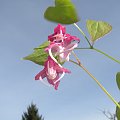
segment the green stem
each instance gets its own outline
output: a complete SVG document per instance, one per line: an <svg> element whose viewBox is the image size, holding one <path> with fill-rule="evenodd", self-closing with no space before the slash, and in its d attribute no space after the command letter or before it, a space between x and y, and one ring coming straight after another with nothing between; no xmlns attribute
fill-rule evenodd
<svg viewBox="0 0 120 120"><path fill-rule="evenodd" d="M100 53L104 55L110 59L120 64L120 60L118 60L109 55L102 51L98 49L93 47L94 48L75 48L76 50L80 49L81 50L93 50Z"/></svg>
<svg viewBox="0 0 120 120"><path fill-rule="evenodd" d="M92 48L90 48L75 48L75 50L88 50Z"/></svg>
<svg viewBox="0 0 120 120"><path fill-rule="evenodd" d="M74 26L80 31L87 41L91 49L93 46L91 44L89 40L85 34L79 26L75 23L74 22Z"/></svg>
<svg viewBox="0 0 120 120"><path fill-rule="evenodd" d="M102 51L93 47L89 41L89 40L85 34L79 26L75 23L74 22L74 26L80 31L87 41L90 46L90 48L75 48L78 49L91 49L96 51L104 55L114 61L120 64L120 60L118 60L109 55Z"/></svg>
<svg viewBox="0 0 120 120"><path fill-rule="evenodd" d="M94 48L91 50L94 50L104 55L114 61L120 64L120 60L117 60L109 55L98 49Z"/></svg>
<svg viewBox="0 0 120 120"><path fill-rule="evenodd" d="M69 61L79 66L92 78L98 85L103 91L114 103L115 105L116 103L116 105L120 110L120 105L118 103L108 92L96 78L83 66L80 62L78 63L74 61L71 60ZM77 56L77 60L78 62L78 58Z"/></svg>

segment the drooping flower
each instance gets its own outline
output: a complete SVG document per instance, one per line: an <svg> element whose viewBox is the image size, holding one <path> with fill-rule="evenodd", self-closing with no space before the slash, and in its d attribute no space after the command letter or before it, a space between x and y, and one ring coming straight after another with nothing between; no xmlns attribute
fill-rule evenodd
<svg viewBox="0 0 120 120"><path fill-rule="evenodd" d="M72 41L77 40L79 42L80 41L79 38L78 38L75 36L71 36L70 34L66 34L66 28L63 26L59 24L58 25L54 30L54 33L48 36L48 40L51 42L57 43L61 43L61 42L65 44L66 45L70 44Z"/></svg>
<svg viewBox="0 0 120 120"><path fill-rule="evenodd" d="M66 28L63 26L59 24L58 25L54 30L54 32L53 34L48 36L48 39L50 43L46 49L45 47L45 52L46 50L49 54L48 58L44 64L44 69L38 73L35 77L35 80L40 80L45 84L50 86L54 86L54 87L57 91L61 78L66 74L64 73L69 73L71 72L67 69L62 67L62 65L58 62L62 62L69 61L69 56L74 49L75 48L78 46L78 42L81 40L75 36L71 36L70 34L66 34ZM42 79L46 78L48 82L49 83L47 83ZM57 60L56 58L57 56Z"/></svg>
<svg viewBox="0 0 120 120"><path fill-rule="evenodd" d="M80 41L79 38L78 38L75 36L71 36L70 34L66 34L66 30L65 27L59 24L58 25L54 30L54 33L52 35L48 36L48 40L50 41L50 44L45 50L49 52L49 54L53 60L57 63L58 63L54 57L54 56L58 56L58 58L60 62L69 61L69 55L71 54L72 50L78 46L78 42ZM73 41L77 41L76 43Z"/></svg>
<svg viewBox="0 0 120 120"><path fill-rule="evenodd" d="M57 91L60 81L60 80L65 74L66 73L70 73L70 71L65 68L63 68L63 67L58 65L49 55L48 58L44 65L44 69L35 76L35 80L40 80L44 83L47 84L42 80L46 77L48 82L50 85L51 87L51 85L54 86L54 87Z"/></svg>
<svg viewBox="0 0 120 120"><path fill-rule="evenodd" d="M65 46L60 43L51 43L45 50L49 52L49 54L53 60L57 63L58 63L56 59L55 58L57 55L58 57L59 62L62 62L69 61L69 56L74 49L75 48L79 45L76 43L72 43L66 46Z"/></svg>
<svg viewBox="0 0 120 120"><path fill-rule="evenodd" d="M48 40L51 42L57 42L55 43L63 42L64 37L66 30L67 29L63 26L59 24L58 25L54 30L54 33L48 36Z"/></svg>

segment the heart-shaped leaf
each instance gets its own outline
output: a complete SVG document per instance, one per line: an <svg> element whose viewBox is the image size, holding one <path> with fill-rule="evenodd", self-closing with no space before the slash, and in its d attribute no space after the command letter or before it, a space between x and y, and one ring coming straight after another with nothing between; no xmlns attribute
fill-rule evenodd
<svg viewBox="0 0 120 120"><path fill-rule="evenodd" d="M87 20L86 24L87 26L87 28L91 38L91 40L93 43L98 39L102 37L108 33L112 30L112 26L106 22L100 21L91 20Z"/></svg>
<svg viewBox="0 0 120 120"><path fill-rule="evenodd" d="M120 91L120 73L119 71L116 75L116 82L119 89Z"/></svg>
<svg viewBox="0 0 120 120"><path fill-rule="evenodd" d="M44 63L46 60L48 56L48 52L47 54L44 49L49 45L49 42L47 41L45 42L37 48L34 48L34 52L31 54L23 58L25 60L29 60L35 63L40 65L44 65Z"/></svg>
<svg viewBox="0 0 120 120"><path fill-rule="evenodd" d="M74 4L70 1L72 0L55 0L55 6L66 6L71 4L72 5Z"/></svg>
<svg viewBox="0 0 120 120"><path fill-rule="evenodd" d="M53 6L48 7L45 12L44 15L44 17L48 20L59 23L64 24L72 24L79 21L79 19L76 12L74 4L69 0L55 0L55 7Z"/></svg>
<svg viewBox="0 0 120 120"><path fill-rule="evenodd" d="M120 110L117 106L116 108L116 114L117 120L120 120ZM120 101L119 104L120 106Z"/></svg>

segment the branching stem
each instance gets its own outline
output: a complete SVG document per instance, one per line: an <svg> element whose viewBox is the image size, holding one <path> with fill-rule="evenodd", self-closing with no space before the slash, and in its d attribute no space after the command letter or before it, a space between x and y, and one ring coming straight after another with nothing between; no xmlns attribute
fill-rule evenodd
<svg viewBox="0 0 120 120"><path fill-rule="evenodd" d="M108 92L96 78L83 66L80 61L76 54L73 52L72 52L77 61L78 62L76 62L72 60L69 61L79 66L92 78L98 85L103 91L114 103L115 105L116 103L116 107L117 105L120 110L120 105L118 103L111 95L111 94L108 93Z"/></svg>
<svg viewBox="0 0 120 120"><path fill-rule="evenodd" d="M111 56L102 51L98 49L93 47L94 48L74 48L77 50L93 50L97 52L102 54L112 60L120 64L120 60L118 60Z"/></svg>
<svg viewBox="0 0 120 120"><path fill-rule="evenodd" d="M83 35L87 41L90 47L92 48L92 46L89 40L85 34L79 26L75 23L74 24L74 25L81 33Z"/></svg>
<svg viewBox="0 0 120 120"><path fill-rule="evenodd" d="M100 53L104 55L110 59L120 64L120 60L118 60L113 57L98 49L93 47L93 44L92 46L89 40L85 34L79 26L75 23L74 24L74 25L80 32L85 38L87 41L89 45L89 47L87 48L75 48L78 49L85 49L83 50L88 49L90 49Z"/></svg>

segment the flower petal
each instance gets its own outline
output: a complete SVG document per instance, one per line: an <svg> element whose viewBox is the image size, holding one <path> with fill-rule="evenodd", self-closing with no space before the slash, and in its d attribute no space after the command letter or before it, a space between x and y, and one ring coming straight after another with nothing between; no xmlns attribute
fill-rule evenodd
<svg viewBox="0 0 120 120"><path fill-rule="evenodd" d="M35 77L35 80L41 80L46 77L46 73L44 68L42 71L38 73Z"/></svg>
<svg viewBox="0 0 120 120"><path fill-rule="evenodd" d="M57 90L60 82L59 80L54 86L55 90Z"/></svg>
<svg viewBox="0 0 120 120"><path fill-rule="evenodd" d="M50 87L52 86L48 84L42 79L46 77L46 73L44 68L42 71L38 73L35 77L35 80L39 80L45 85Z"/></svg>
<svg viewBox="0 0 120 120"><path fill-rule="evenodd" d="M65 47L65 52L71 51L75 49L78 45L78 43L73 43L69 44L69 45Z"/></svg>
<svg viewBox="0 0 120 120"><path fill-rule="evenodd" d="M64 41L64 46L65 46L69 45L72 41L76 40L76 41L80 42L80 39L75 36L71 36L70 34L65 34L66 38Z"/></svg>
<svg viewBox="0 0 120 120"><path fill-rule="evenodd" d="M71 53L73 49L74 51L74 47L75 48L79 45L76 43L72 43L70 44L64 48L64 50L60 53L59 54L60 59L59 57L60 62L69 61L69 56Z"/></svg>
<svg viewBox="0 0 120 120"><path fill-rule="evenodd" d="M55 81L54 80L54 84L55 84L63 78L65 74L65 72L63 72L61 76Z"/></svg>
<svg viewBox="0 0 120 120"><path fill-rule="evenodd" d="M60 34L62 30L62 34L65 34L66 32L66 28L63 26L59 24L58 25L54 30L54 34Z"/></svg>
<svg viewBox="0 0 120 120"><path fill-rule="evenodd" d="M48 40L52 42L62 42L64 38L64 35L66 31L65 27L59 24L58 25L54 30L54 33L48 36Z"/></svg>
<svg viewBox="0 0 120 120"><path fill-rule="evenodd" d="M51 58L62 68L62 65L58 63L58 62L54 57L51 51L51 49L48 50L50 51L48 51Z"/></svg>

